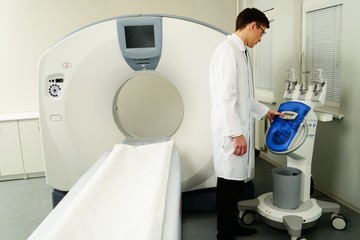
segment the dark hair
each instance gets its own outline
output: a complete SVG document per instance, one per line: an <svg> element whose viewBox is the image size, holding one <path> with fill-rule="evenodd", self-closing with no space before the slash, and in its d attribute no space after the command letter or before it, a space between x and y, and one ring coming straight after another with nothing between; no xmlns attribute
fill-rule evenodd
<svg viewBox="0 0 360 240"><path fill-rule="evenodd" d="M249 23L255 22L260 25L265 25L267 29L268 28L271 27L268 25L270 25L269 21L265 14L261 11L255 8L247 8L238 14L236 21L236 30L245 28Z"/></svg>

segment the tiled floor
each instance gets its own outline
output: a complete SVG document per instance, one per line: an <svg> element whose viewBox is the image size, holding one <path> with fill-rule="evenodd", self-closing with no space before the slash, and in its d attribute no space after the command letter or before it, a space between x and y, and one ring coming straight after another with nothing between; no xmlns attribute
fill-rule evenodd
<svg viewBox="0 0 360 240"><path fill-rule="evenodd" d="M51 210L51 189L45 182L45 178L33 178L35 179L19 180L0 182L0 240L23 240L27 238L48 214Z"/></svg>

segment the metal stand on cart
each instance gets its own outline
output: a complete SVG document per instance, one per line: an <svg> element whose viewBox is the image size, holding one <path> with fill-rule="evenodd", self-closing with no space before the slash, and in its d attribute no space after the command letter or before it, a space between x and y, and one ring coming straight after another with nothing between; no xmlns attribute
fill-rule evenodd
<svg viewBox="0 0 360 240"><path fill-rule="evenodd" d="M311 175L311 166L317 123L321 121L325 122L332 121L332 115L315 113L313 110L315 106L323 105L326 97L326 82L321 69L314 69L311 76L310 84L303 84L296 79L295 70L289 68L287 78L287 85L284 97L288 102L281 104L279 108L279 112L283 112L284 116L275 118L273 123L267 132L265 141L268 150L275 154L283 154L287 155L287 167L297 169L301 171L301 179L299 182L299 193L298 204L293 208L282 207L274 201L274 192L264 193L256 199L241 201L238 204L239 213L240 218L244 224L248 225L254 223L254 213L259 213L266 224L279 229L287 230L292 240L307 239L301 235L302 229L306 229L313 226L323 213L330 213L332 227L337 230L342 230L346 228L347 222L346 218L340 214L340 204L322 201L310 197ZM302 105L309 110L306 112L301 112ZM290 175L289 178L294 177Z"/></svg>

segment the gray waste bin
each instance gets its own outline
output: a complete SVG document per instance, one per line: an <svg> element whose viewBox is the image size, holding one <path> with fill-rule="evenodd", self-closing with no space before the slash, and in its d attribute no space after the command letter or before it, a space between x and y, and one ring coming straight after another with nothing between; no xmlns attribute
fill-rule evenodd
<svg viewBox="0 0 360 240"><path fill-rule="evenodd" d="M299 169L290 167L277 167L272 170L273 182L273 202L274 206L285 209L295 209L299 207L300 201L300 195L301 179L302 173Z"/></svg>

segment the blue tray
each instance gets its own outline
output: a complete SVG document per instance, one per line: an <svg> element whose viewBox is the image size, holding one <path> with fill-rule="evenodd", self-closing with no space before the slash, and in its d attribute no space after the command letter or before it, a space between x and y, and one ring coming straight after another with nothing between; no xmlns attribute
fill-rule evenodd
<svg viewBox="0 0 360 240"><path fill-rule="evenodd" d="M301 124L304 120L308 113L312 109L307 105L303 103L290 101L280 104L278 111L279 112L289 111L298 113L294 120L290 120L284 119L278 116L275 117L269 129L265 140L268 148L274 152L283 152L288 150L294 139Z"/></svg>

